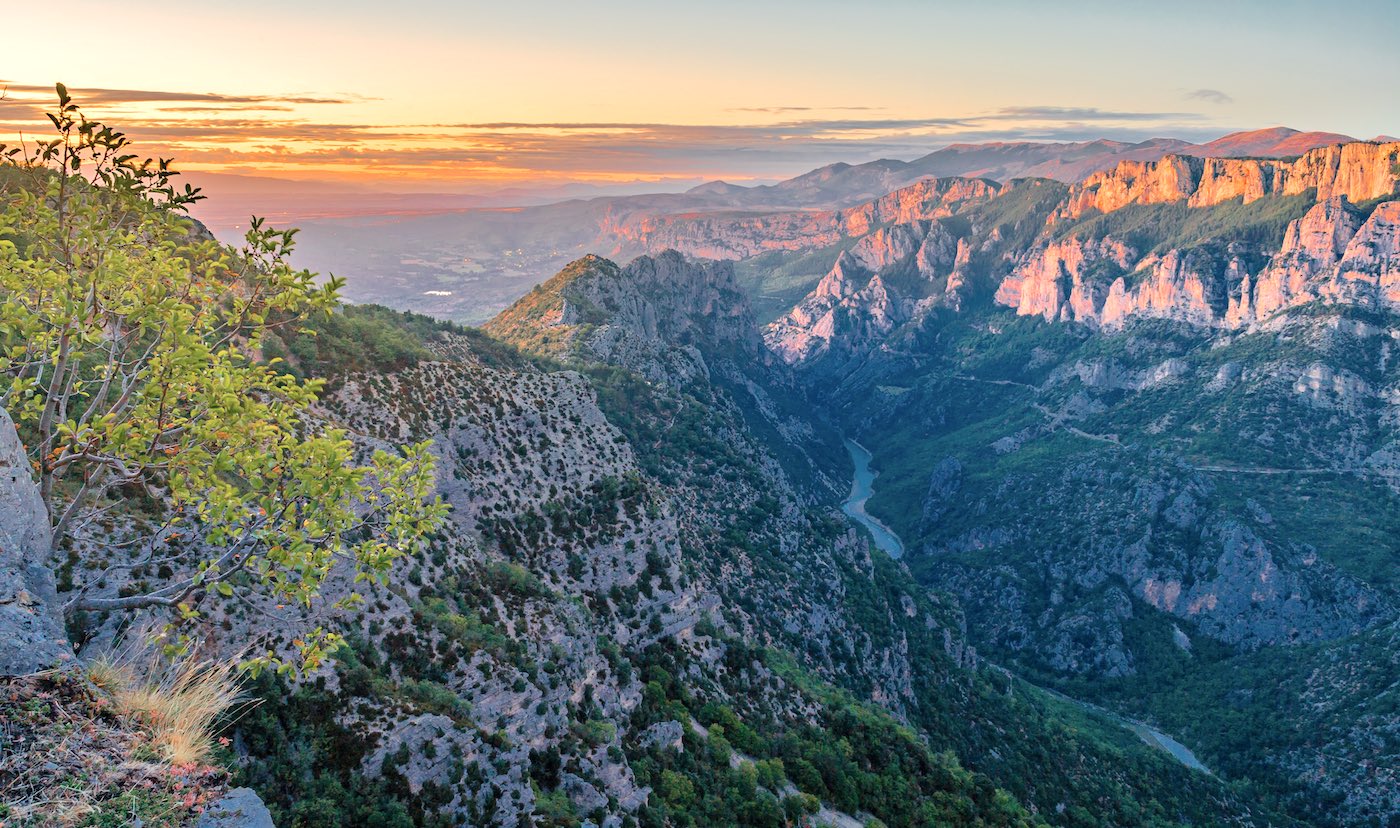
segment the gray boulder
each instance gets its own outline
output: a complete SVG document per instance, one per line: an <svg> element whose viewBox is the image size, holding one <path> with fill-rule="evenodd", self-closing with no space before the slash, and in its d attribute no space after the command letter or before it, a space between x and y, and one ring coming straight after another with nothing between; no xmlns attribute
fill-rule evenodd
<svg viewBox="0 0 1400 828"><path fill-rule="evenodd" d="M50 526L46 509L30 472L28 459L12 421L4 410L0 408L0 676L24 675L76 661L66 636L52 571L45 565L51 542Z"/></svg>
<svg viewBox="0 0 1400 828"><path fill-rule="evenodd" d="M271 815L259 796L249 788L236 788L228 791L225 795L215 802L200 816L195 828L275 828Z"/></svg>

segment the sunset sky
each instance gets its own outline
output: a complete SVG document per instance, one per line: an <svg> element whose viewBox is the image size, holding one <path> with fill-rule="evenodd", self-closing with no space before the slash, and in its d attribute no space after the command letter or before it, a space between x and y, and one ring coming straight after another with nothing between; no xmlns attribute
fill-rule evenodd
<svg viewBox="0 0 1400 828"><path fill-rule="evenodd" d="M214 3L70 0L50 22L27 4L28 30L62 32L61 48L48 35L7 39L0 70L9 90L0 109L0 141L35 129L55 80L66 82L89 115L125 128L148 152L175 156L185 168L354 183L379 189L469 191L533 183L723 178L736 181L785 177L828 162L915 157L952 141L1173 137L1204 140L1237 129L1280 125L1341 132L1361 138L1400 132L1400 2L1348 2L1349 15L1334 14L1336 2L1076 3L1082 13L1062 15L1059 3L841 2L528 2L504 3L362 0Z"/></svg>

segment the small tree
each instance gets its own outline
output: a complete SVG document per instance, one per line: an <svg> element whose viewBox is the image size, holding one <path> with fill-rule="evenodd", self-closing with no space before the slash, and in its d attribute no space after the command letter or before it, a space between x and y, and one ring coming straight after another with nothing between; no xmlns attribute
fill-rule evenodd
<svg viewBox="0 0 1400 828"><path fill-rule="evenodd" d="M426 444L407 447L397 455L379 451L363 466L347 436L306 416L322 385L317 379L303 383L258 357L262 336L275 328L305 329L306 320L336 307L340 281L318 285L312 273L288 265L295 231L274 231L255 218L239 251L222 245L195 227L184 212L201 195L189 186L177 191L169 161L132 156L125 135L85 118L60 83L53 139L0 151L0 404L10 412L29 448L36 479L51 519L55 546L139 495L151 503L148 530L103 557L117 561L75 590L66 610L116 611L166 606L192 618L204 600L265 594L282 603L312 604L336 561L348 558L357 579L383 579L395 558L413 552L442 519L443 506L430 502L434 467ZM147 591L116 596L95 594L92 587L115 569L168 566L174 575ZM314 660L328 638L319 632L306 637L305 654Z"/></svg>

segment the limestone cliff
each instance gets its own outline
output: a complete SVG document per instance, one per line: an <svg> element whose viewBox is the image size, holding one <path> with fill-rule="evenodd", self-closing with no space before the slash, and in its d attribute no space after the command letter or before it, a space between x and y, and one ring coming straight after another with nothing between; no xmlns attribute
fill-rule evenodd
<svg viewBox="0 0 1400 828"><path fill-rule="evenodd" d="M1191 207L1207 207L1238 198L1248 203L1269 195L1298 195L1314 189L1320 200L1344 195L1355 203L1393 193L1400 178L1395 166L1400 156L1400 143L1355 142L1312 149L1295 160L1215 158L1169 155L1154 161L1125 161L1108 171L1095 173L1074 186L1065 205L1056 213L1059 220L1078 218L1091 211L1109 213L1132 204L1145 205L1186 201Z"/></svg>
<svg viewBox="0 0 1400 828"><path fill-rule="evenodd" d="M1170 319L1205 327L1236 329L1259 324L1283 310L1317 300L1378 308L1400 302L1398 202L1383 200L1400 188L1400 143L1351 143L1315 148L1292 160L1167 156L1155 161L1126 161L1075 186L1043 213L1027 207L1025 181L1003 187L984 197L938 202L934 217L876 227L852 242L806 296L766 329L767 346L789 364L805 362L832 351L856 353L878 347L937 307L960 309L969 296L986 295L1018 314L1117 330L1136 318ZM851 212L862 217L841 232L866 228L870 217L901 219L921 212L908 207L907 192ZM781 243L811 250L842 235L810 235L786 235ZM1019 216L1018 230L1001 223L1007 215ZM732 255L750 256L762 245L750 245ZM934 191L956 193L962 183ZM1139 209L1119 215L1130 204Z"/></svg>
<svg viewBox="0 0 1400 828"><path fill-rule="evenodd" d="M1318 203L1302 218L1290 224L1282 249L1262 272L1241 288L1239 302L1230 309L1229 321L1239 325L1261 321L1285 308L1319 300L1373 308L1400 309L1400 201L1384 202L1363 218L1342 196Z"/></svg>
<svg viewBox="0 0 1400 828"><path fill-rule="evenodd" d="M1272 252L1241 243L1173 248L1144 254L1112 237L1089 241L1077 235L1051 241L1025 255L998 287L996 301L1023 314L1117 329L1134 317L1170 318L1201 326L1235 329L1257 324L1290 307L1320 301L1374 308L1400 308L1400 202L1381 202L1367 216L1341 195L1318 202L1301 217L1288 223L1281 247Z"/></svg>
<svg viewBox="0 0 1400 828"><path fill-rule="evenodd" d="M1030 253L1002 282L995 296L997 303L1015 308L1018 314L1117 328L1133 317L1168 318L1205 326L1221 325L1230 308L1231 297L1248 278L1248 263L1240 251L1197 248L1145 254L1112 237L1094 241L1072 236Z"/></svg>
<svg viewBox="0 0 1400 828"><path fill-rule="evenodd" d="M1117 240L1105 239L1097 242L1071 237L1063 241L1049 243L1033 254L998 286L995 298L998 303L1015 308L1020 315L1039 315L1049 320L1084 321L1093 317L1102 306L1107 288L1105 280L1090 280L1090 271L1124 273L1137 258L1137 252Z"/></svg>

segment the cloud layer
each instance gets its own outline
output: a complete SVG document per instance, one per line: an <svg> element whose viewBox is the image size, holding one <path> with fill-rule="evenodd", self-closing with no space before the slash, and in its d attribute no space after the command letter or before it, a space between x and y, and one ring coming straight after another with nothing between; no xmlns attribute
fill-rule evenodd
<svg viewBox="0 0 1400 828"><path fill-rule="evenodd" d="M343 105L367 101L354 95L235 94L116 89L72 89L75 100L128 133L146 153L176 158L185 167L397 184L470 187L525 179L599 181L657 177L724 178L780 178L837 160L860 162L882 157L912 158L952 142L1022 140L1068 141L1106 138L1137 140L1164 135L1194 139L1213 137L1223 131L1197 112L1126 111L1055 105L1022 105L950 117L886 117L876 107L780 105L731 109L753 123L705 124L603 122L467 122L432 124L380 124L315 117ZM0 142L20 131L33 136L45 130L43 115L54 95L50 88L10 83L0 104ZM1216 103L1217 90L1195 90L1186 97Z"/></svg>

